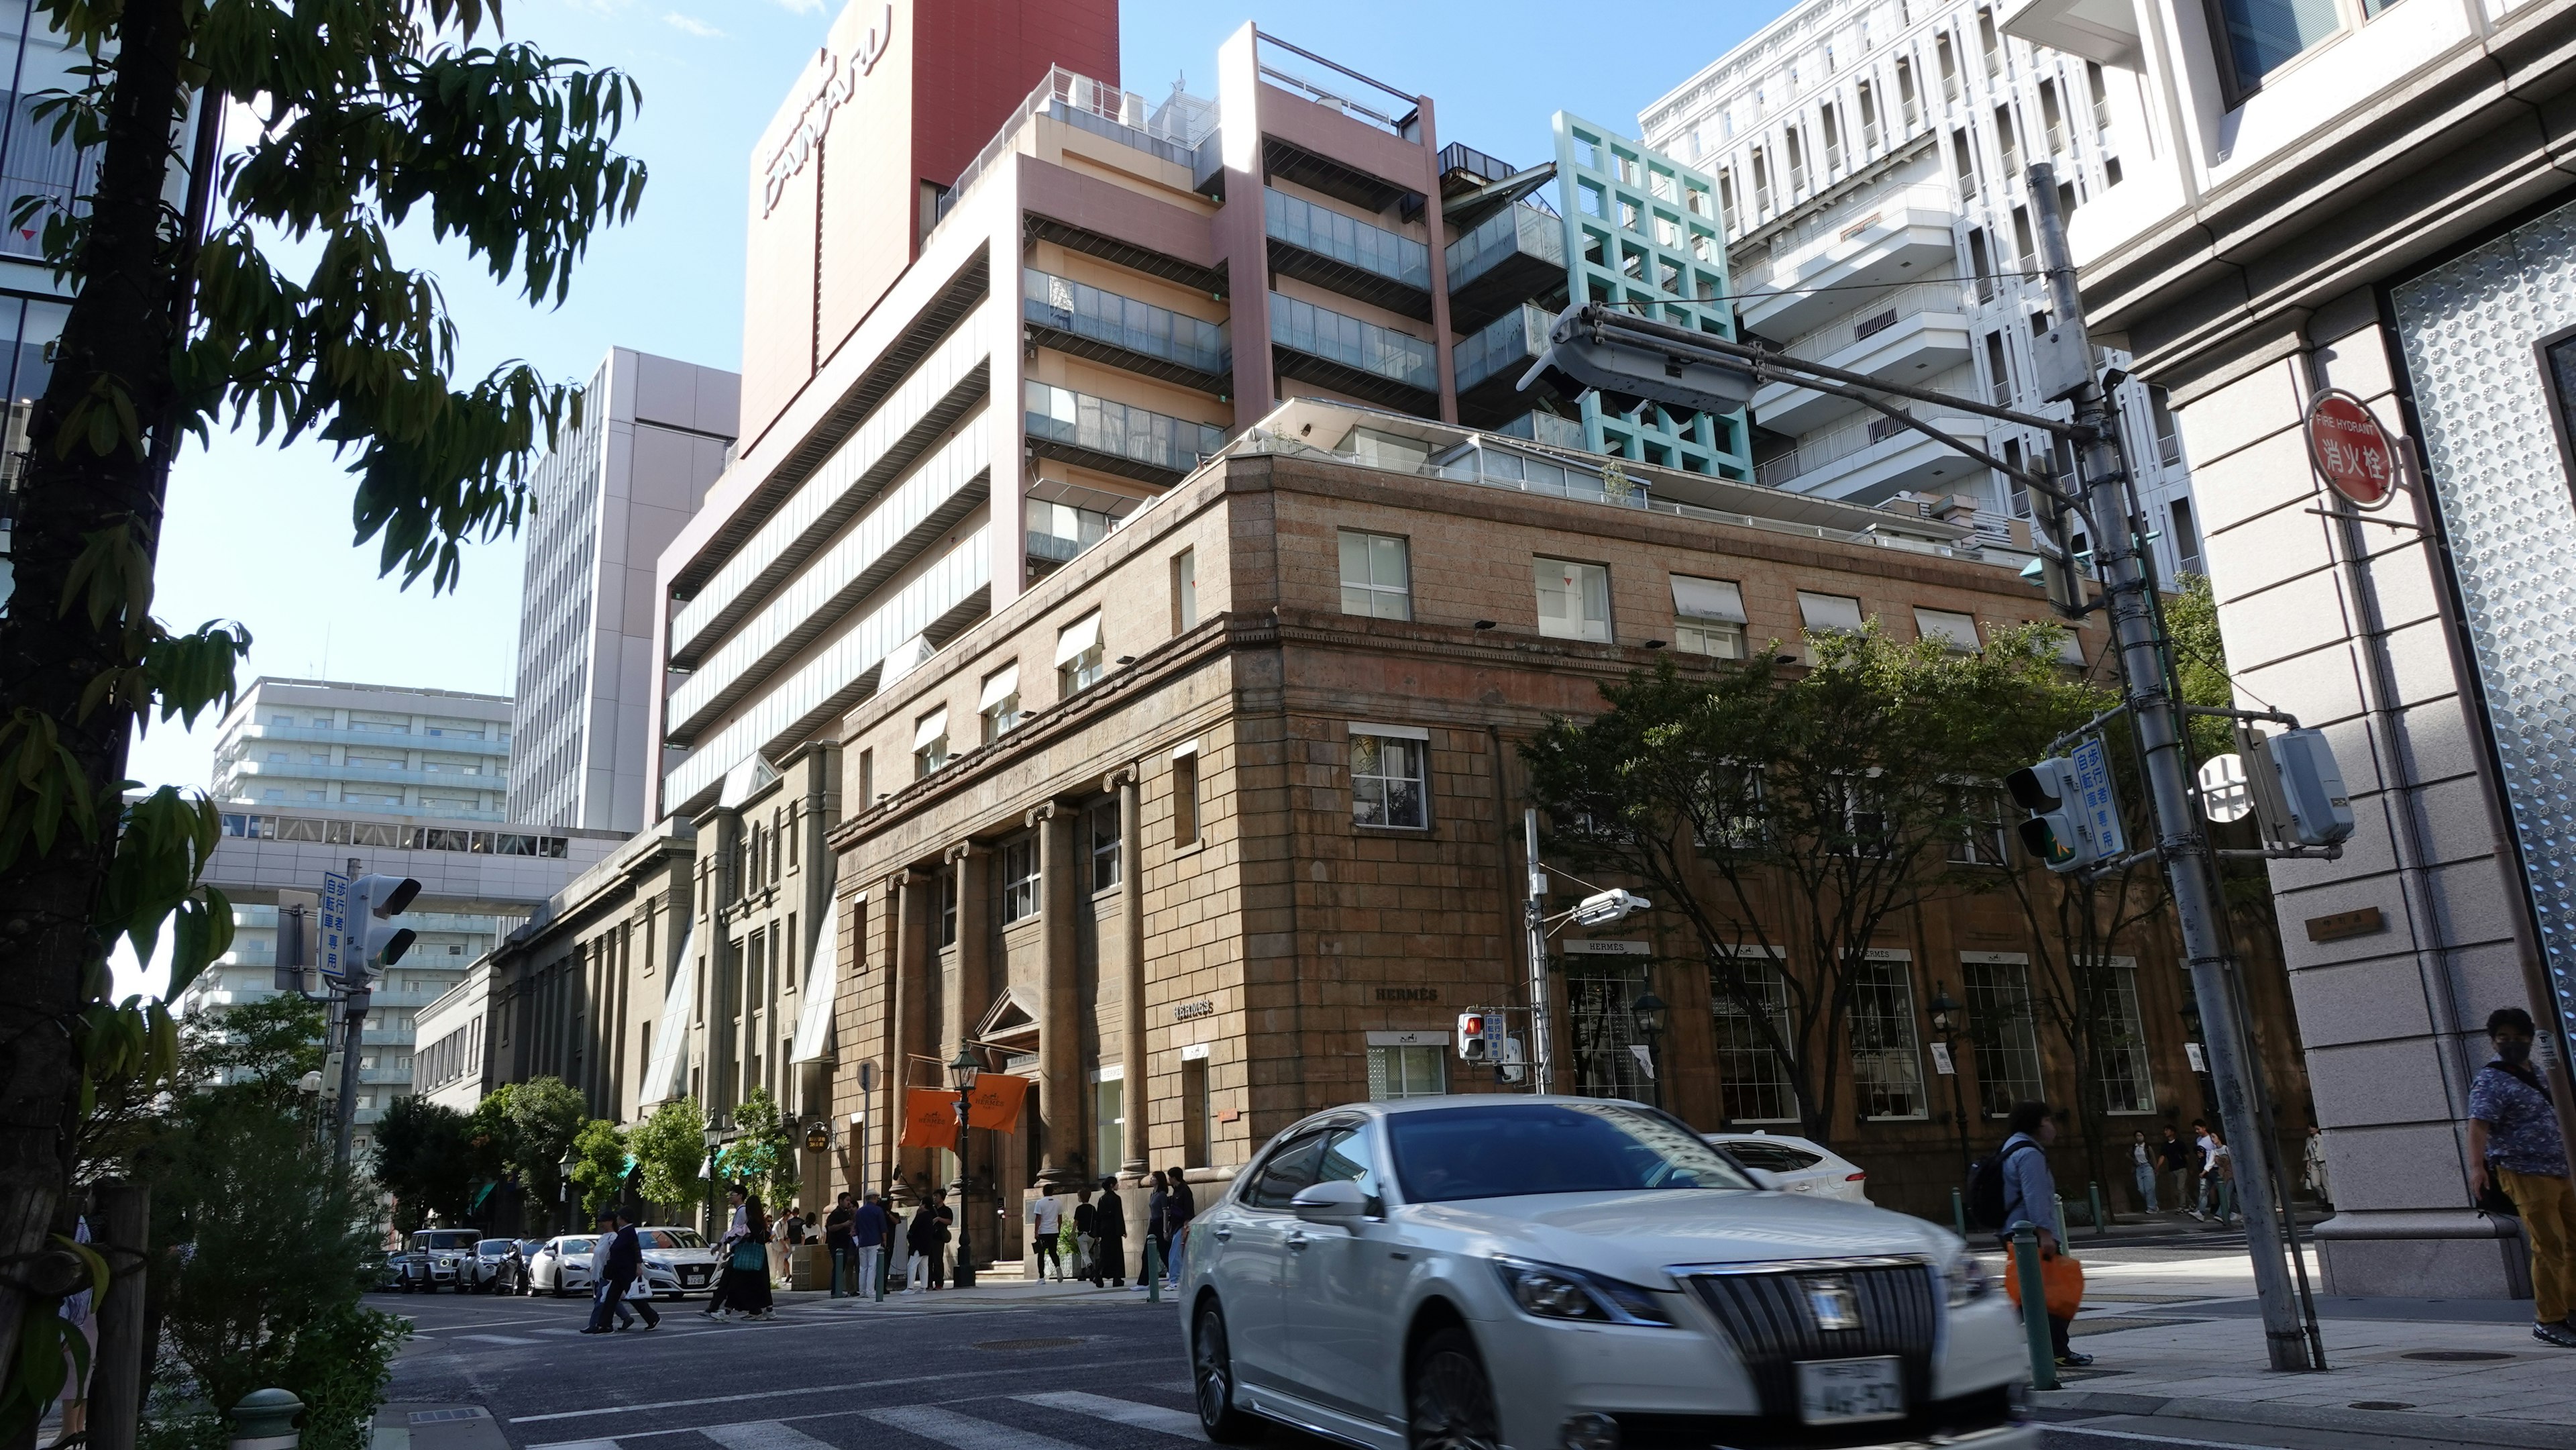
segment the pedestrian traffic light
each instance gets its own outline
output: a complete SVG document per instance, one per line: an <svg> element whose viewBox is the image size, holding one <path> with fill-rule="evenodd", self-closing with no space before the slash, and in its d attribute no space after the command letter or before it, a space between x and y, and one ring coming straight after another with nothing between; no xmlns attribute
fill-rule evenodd
<svg viewBox="0 0 2576 1450"><path fill-rule="evenodd" d="M2244 732L2240 741L2255 748L2240 752L2246 769L2247 781L2266 838L2283 845L2318 847L2340 843L2353 835L2355 821L2337 762L2321 730L2296 728L2267 737L2258 732Z"/></svg>
<svg viewBox="0 0 2576 1450"><path fill-rule="evenodd" d="M2062 616L2079 619L2083 612L2083 589L2075 566L2074 525L2077 521L2071 509L2039 488L2024 486L2034 540L2034 557L2021 571L2022 577L2041 586L2053 608Z"/></svg>
<svg viewBox="0 0 2576 1450"><path fill-rule="evenodd" d="M1457 1016L1456 1031L1457 1053L1464 1062L1481 1062L1487 1060L1489 1047L1486 1031L1486 1014L1478 1012L1462 1012Z"/></svg>
<svg viewBox="0 0 2576 1450"><path fill-rule="evenodd" d="M350 883L350 964L344 968L344 983L352 987L362 987L376 965L390 966L397 963L417 939L415 931L391 920L406 910L421 889L416 879L371 873Z"/></svg>
<svg viewBox="0 0 2576 1450"><path fill-rule="evenodd" d="M2089 739L2066 756L2050 758L2006 775L2005 791L2032 816L2017 827L2025 849L2054 873L2080 871L2118 857L2125 850L2125 835L2101 742Z"/></svg>

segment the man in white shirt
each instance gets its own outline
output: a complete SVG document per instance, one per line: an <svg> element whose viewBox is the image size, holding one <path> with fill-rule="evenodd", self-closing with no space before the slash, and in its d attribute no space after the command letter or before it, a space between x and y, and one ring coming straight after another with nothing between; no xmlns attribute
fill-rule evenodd
<svg viewBox="0 0 2576 1450"><path fill-rule="evenodd" d="M1035 1255L1033 1261L1037 1279L1044 1280L1046 1264L1054 1262L1058 1283L1065 1280L1065 1268L1060 1254L1059 1239L1062 1220L1062 1207L1059 1199L1051 1195L1041 1195L1032 1201L1031 1218L1035 1240Z"/></svg>
<svg viewBox="0 0 2576 1450"><path fill-rule="evenodd" d="M2200 1172L2199 1191L2192 1216L2196 1219L2206 1218L2214 1211L2218 1190L2217 1161L2213 1153L2219 1143L2204 1123L2195 1122L2195 1143L2200 1155Z"/></svg>

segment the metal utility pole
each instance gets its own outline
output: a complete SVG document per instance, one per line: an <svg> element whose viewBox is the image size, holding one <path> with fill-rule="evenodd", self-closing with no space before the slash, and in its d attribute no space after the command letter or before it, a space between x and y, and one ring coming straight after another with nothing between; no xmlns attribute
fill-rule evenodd
<svg viewBox="0 0 2576 1450"><path fill-rule="evenodd" d="M2152 567L2144 549L2146 531L2116 418L2091 362L2092 353L2051 165L2040 163L2027 173L2052 310L2085 364L2083 386L2071 395L2076 425L2091 434L2079 447L2076 486L2087 517L2107 615L2123 667L2124 692L2139 744L2163 863L2207 1037L2208 1066L2231 1137L2271 1369L2293 1372L2313 1368L2283 1249L2282 1207L2274 1198L2276 1145L2269 1140L2250 1080L2248 1047L2232 981L2237 966L2228 951L2208 841L2192 803L2182 734L2183 712L2154 605Z"/></svg>
<svg viewBox="0 0 2576 1450"><path fill-rule="evenodd" d="M1528 875L1528 892L1525 913L1529 1003L1531 1012L1530 1053L1533 1090L1540 1095L1553 1094L1553 1053L1545 937L1546 872L1538 857L1538 814L1535 808L1524 809L1524 841Z"/></svg>
<svg viewBox="0 0 2576 1450"><path fill-rule="evenodd" d="M333 1159L335 1167L345 1170L350 1162L354 1102L359 1079L359 1050L365 1017L371 1002L371 992L363 987L346 992L341 998L344 1035L338 1099L335 1109Z"/></svg>

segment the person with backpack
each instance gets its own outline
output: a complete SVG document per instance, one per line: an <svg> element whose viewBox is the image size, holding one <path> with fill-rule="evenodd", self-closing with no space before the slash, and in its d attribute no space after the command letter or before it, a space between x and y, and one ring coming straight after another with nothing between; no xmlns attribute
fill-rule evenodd
<svg viewBox="0 0 2576 1450"><path fill-rule="evenodd" d="M2522 1220L2534 1292L2536 1340L2559 1347L2576 1349L2576 1200L2566 1143L2544 1078L2530 1063L2536 1027L2528 1011L2510 1006L2491 1013L2486 1026L2497 1056L2474 1077L2470 1100L2470 1183L2473 1196L2484 1197L2492 1181L2511 1201Z"/></svg>
<svg viewBox="0 0 2576 1450"><path fill-rule="evenodd" d="M1966 1197L1973 1226L1994 1231L2009 1257L2014 1233L2025 1226L2035 1229L2043 1261L2061 1253L2062 1226L2057 1217L2055 1184L2045 1151L2058 1133L2046 1103L2028 1100L2014 1106L2008 1120L2009 1136L1996 1154L1973 1165ZM2081 1367L2093 1363L2093 1356L2072 1350L2069 1340L2072 1319L2048 1315L2054 1358L2060 1366ZM2020 1290L2027 1297L2045 1292L2031 1283Z"/></svg>

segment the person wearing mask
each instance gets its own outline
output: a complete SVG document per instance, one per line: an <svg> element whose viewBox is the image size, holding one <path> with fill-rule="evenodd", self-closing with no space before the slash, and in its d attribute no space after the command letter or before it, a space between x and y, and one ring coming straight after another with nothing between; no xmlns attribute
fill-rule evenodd
<svg viewBox="0 0 2576 1450"><path fill-rule="evenodd" d="M2035 1230L2043 1259L2061 1252L2062 1227L2056 1212L2056 1189L2045 1151L2057 1136L2057 1126L2044 1102L2026 1101L2014 1106L2008 1121L2010 1133L2000 1153L2004 1186L2004 1224L2000 1238L2009 1256L2013 1233L2026 1226ZM2048 1319L2055 1358L2060 1366L2079 1367L2093 1363L2093 1356L2072 1350L2069 1340L2071 1320L2049 1315ZM2043 1293L2041 1286L2025 1284L2022 1291L2026 1297Z"/></svg>
<svg viewBox="0 0 2576 1450"><path fill-rule="evenodd" d="M891 1237L891 1220L878 1193L870 1190L854 1215L851 1234L857 1257L857 1292L860 1297L875 1297L882 1272L880 1265Z"/></svg>
<svg viewBox="0 0 2576 1450"><path fill-rule="evenodd" d="M1170 1280L1176 1286L1180 1281L1183 1261L1187 1253L1187 1228L1195 1213L1194 1197L1180 1168L1176 1166L1166 1170L1166 1182L1170 1197L1167 1215L1170 1227L1167 1249L1167 1268Z"/></svg>
<svg viewBox="0 0 2576 1450"><path fill-rule="evenodd" d="M2536 1033L2532 1016L2520 1007L2507 1007L2491 1013L2486 1027L2497 1056L2472 1081L2469 1134L2472 1197L2483 1195L2491 1182L2512 1200L2522 1219L2522 1235L2528 1247L2535 1308L2534 1338L2557 1347L2576 1348L2576 1202L2566 1142L2543 1075L2531 1062Z"/></svg>
<svg viewBox="0 0 2576 1450"><path fill-rule="evenodd" d="M1094 1229L1097 1245L1092 1281L1096 1287L1102 1287L1104 1278L1111 1280L1111 1287L1126 1288L1124 1237L1126 1226L1122 1204L1116 1189L1117 1179L1113 1176L1104 1176L1100 1181L1100 1195Z"/></svg>
<svg viewBox="0 0 2576 1450"><path fill-rule="evenodd" d="M1059 1249L1062 1215L1061 1200L1053 1195L1041 1194L1031 1202L1035 1278L1043 1282L1047 1265L1051 1262L1055 1265L1057 1282L1065 1282L1065 1267Z"/></svg>
<svg viewBox="0 0 2576 1450"><path fill-rule="evenodd" d="M2157 1158L2154 1146L2149 1143L2143 1131L2134 1133L2132 1151L2134 1183L2145 1213L2157 1213Z"/></svg>
<svg viewBox="0 0 2576 1450"><path fill-rule="evenodd" d="M2159 1147L2159 1167L2169 1177L2173 1201L2179 1209L2187 1209L2191 1201L2191 1145L2184 1140L2171 1123L2162 1128L2163 1140Z"/></svg>
<svg viewBox="0 0 2576 1450"><path fill-rule="evenodd" d="M837 1195L835 1205L825 1219L824 1238L831 1264L830 1298L844 1297L844 1285L855 1276L855 1254L852 1243L851 1229L855 1214L850 1193L844 1191Z"/></svg>

